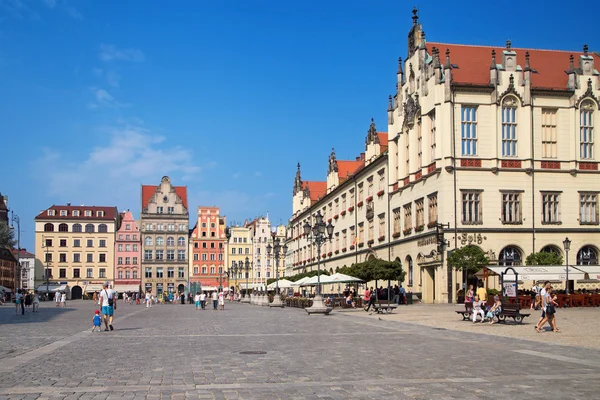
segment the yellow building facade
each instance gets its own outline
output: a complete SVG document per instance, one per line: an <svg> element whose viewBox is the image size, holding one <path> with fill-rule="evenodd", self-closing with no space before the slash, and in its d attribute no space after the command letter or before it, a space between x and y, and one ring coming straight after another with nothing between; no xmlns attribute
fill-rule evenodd
<svg viewBox="0 0 600 400"><path fill-rule="evenodd" d="M63 206L55 205L43 211L35 218L36 256L36 270L43 271L43 276L37 277L36 283L40 285L37 289L44 291L47 287L51 290L65 290L69 298L74 299L80 298L86 293L91 294L102 289L104 282L114 283L114 259L115 233L118 229L119 215L116 207L82 206L72 206L68 204ZM46 275L50 284L46 285Z"/></svg>
<svg viewBox="0 0 600 400"><path fill-rule="evenodd" d="M464 283L462 273L447 266L447 253L467 245L479 246L487 255L491 266L524 266L527 255L537 252L553 252L566 259L563 241L568 237L571 242L568 264L587 272L598 263L600 239L598 195L600 191L598 144L594 136L600 114L599 56L586 48L574 52L514 48L510 41L501 46L475 46L427 42L415 11L407 42L407 57L399 62L397 73L397 90L388 100L388 150L379 158L386 183L381 196L364 191L370 177L376 181L378 169L367 164L338 185L332 185L331 170L340 170L330 156L330 172L325 190L316 182L305 182L297 175L294 187L292 233L288 235L288 261L294 264L293 269L315 269L314 252L302 234L301 225L319 211L335 225L334 239L322 248L322 266L329 270L373 257L401 261L407 274L403 284L408 292L417 293L427 303L455 302ZM582 279L575 287L592 288L598 285L597 279ZM349 238L355 237L354 260L347 256ZM368 139L365 163L370 159ZM560 287L566 284L560 278L554 285ZM561 266L554 266L558 278ZM437 238L443 234L443 247Z"/></svg>
<svg viewBox="0 0 600 400"><path fill-rule="evenodd" d="M250 269L246 270L245 265L246 258L251 263L253 259L253 251L251 229L241 226L229 227L230 235L226 252L226 265L229 272L229 286L234 286L237 291L245 292L247 286L250 291L252 288L252 265L249 265ZM235 273L233 272L235 267Z"/></svg>

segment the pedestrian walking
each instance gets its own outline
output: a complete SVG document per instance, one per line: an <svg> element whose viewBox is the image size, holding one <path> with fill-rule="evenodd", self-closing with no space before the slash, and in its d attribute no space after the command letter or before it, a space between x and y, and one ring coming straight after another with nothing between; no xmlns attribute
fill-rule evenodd
<svg viewBox="0 0 600 400"><path fill-rule="evenodd" d="M116 300L115 291L112 289L106 283L103 285L103 289L100 293L100 297L102 308L103 320L104 318L105 331L110 331L114 330L113 325L114 311L116 308Z"/></svg>
<svg viewBox="0 0 600 400"><path fill-rule="evenodd" d="M218 296L216 291L213 291L211 295L211 296L213 303L213 310L218 310Z"/></svg>
<svg viewBox="0 0 600 400"><path fill-rule="evenodd" d="M62 292L60 297L61 307L66 307L66 301L67 299L66 292Z"/></svg>
<svg viewBox="0 0 600 400"><path fill-rule="evenodd" d="M56 305L55 307L59 307L61 302L61 293L60 291L56 291L54 297L54 298Z"/></svg>
<svg viewBox="0 0 600 400"><path fill-rule="evenodd" d="M206 306L206 298L207 296L205 291L203 291L200 295L200 302L202 310L205 310Z"/></svg>
<svg viewBox="0 0 600 400"><path fill-rule="evenodd" d="M94 332L97 330L99 333L101 330L101 321L100 310L95 310L93 320L93 325L92 332Z"/></svg>
<svg viewBox="0 0 600 400"><path fill-rule="evenodd" d="M38 291L36 290L33 295L32 304L32 310L34 313L38 312L39 308L40 298Z"/></svg>
<svg viewBox="0 0 600 400"><path fill-rule="evenodd" d="M218 296L218 301L220 310L224 310L224 293L221 291Z"/></svg>
<svg viewBox="0 0 600 400"><path fill-rule="evenodd" d="M376 296L372 286L370 289L365 291L365 296L367 303L368 301L367 306L365 309L366 312L369 312L370 308L375 305L376 297Z"/></svg>
<svg viewBox="0 0 600 400"><path fill-rule="evenodd" d="M28 291L26 291L24 295L25 303L25 312L30 312L31 307L33 298L32 294Z"/></svg>
<svg viewBox="0 0 600 400"><path fill-rule="evenodd" d="M18 289L15 296L15 307L16 315L18 315L22 307L23 309L22 314L24 314L24 307L23 300L24 302L22 291L21 293L21 289Z"/></svg>
<svg viewBox="0 0 600 400"><path fill-rule="evenodd" d="M150 291L148 289L145 296L146 308L151 308L152 306L152 295Z"/></svg>
<svg viewBox="0 0 600 400"><path fill-rule="evenodd" d="M200 293L198 292L197 291L194 297L195 309L196 310L200 309Z"/></svg>

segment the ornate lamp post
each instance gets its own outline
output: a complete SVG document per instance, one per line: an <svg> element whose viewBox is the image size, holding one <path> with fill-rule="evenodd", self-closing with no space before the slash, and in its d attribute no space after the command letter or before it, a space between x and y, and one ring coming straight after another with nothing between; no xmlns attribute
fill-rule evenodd
<svg viewBox="0 0 600 400"><path fill-rule="evenodd" d="M244 269L246 273L245 280L246 278L246 290L243 298L241 301L244 303L250 303L251 299L248 290L248 283L250 267L250 262L248 257L246 257L245 260L244 266L243 270Z"/></svg>
<svg viewBox="0 0 600 400"><path fill-rule="evenodd" d="M274 297L273 302L269 304L269 307L283 307L284 305L282 301L280 296L278 283L279 277L279 261L282 252L285 255L287 252L287 246L285 243L282 247L280 244L280 238L276 237L276 233L273 233L273 246L270 244L268 244L266 250L268 256L271 256L271 250L273 250L272 256L275 260L276 274L276 288Z"/></svg>
<svg viewBox="0 0 600 400"><path fill-rule="evenodd" d="M322 244L329 240L330 242L333 235L334 226L330 222L327 224L323 221L323 217L319 209L315 217L315 224L311 227L308 220L303 227L305 235L317 245L318 269L317 288L316 295L313 300L313 305L305 310L310 314L329 314L332 309L324 305L321 294L320 273L321 248Z"/></svg>
<svg viewBox="0 0 600 400"><path fill-rule="evenodd" d="M566 256L566 293L568 296L569 292L569 271L568 254L570 249L571 241L567 236L563 242L563 244Z"/></svg>

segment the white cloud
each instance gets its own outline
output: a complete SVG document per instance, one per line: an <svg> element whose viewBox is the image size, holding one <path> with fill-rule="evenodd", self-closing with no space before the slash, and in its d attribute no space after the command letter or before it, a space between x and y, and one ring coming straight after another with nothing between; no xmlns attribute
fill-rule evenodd
<svg viewBox="0 0 600 400"><path fill-rule="evenodd" d="M99 88L90 88L91 93L94 97L94 101L87 106L92 109L105 108L122 108L130 106L130 104L118 102L109 92L103 89Z"/></svg>
<svg viewBox="0 0 600 400"><path fill-rule="evenodd" d="M113 45L108 45L102 44L100 47L99 59L105 62L116 60L129 61L136 62L140 62L144 61L145 57L142 51L138 49L119 49Z"/></svg>
<svg viewBox="0 0 600 400"><path fill-rule="evenodd" d="M42 157L32 165L35 175L46 185L47 193L57 201L70 201L74 203L115 205L133 209L139 206L140 184L158 184L162 176L169 175L176 184L195 179L205 168L196 164L192 152L185 147L170 144L165 137L135 125L119 125L106 129L108 142L92 149L88 152L76 151L63 154L53 148L42 148Z"/></svg>

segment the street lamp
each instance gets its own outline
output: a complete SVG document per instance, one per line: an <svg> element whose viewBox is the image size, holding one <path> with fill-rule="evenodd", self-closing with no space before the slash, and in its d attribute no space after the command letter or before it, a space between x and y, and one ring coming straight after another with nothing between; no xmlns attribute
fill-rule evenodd
<svg viewBox="0 0 600 400"><path fill-rule="evenodd" d="M568 253L570 249L571 241L567 236L563 242L563 244L566 256L566 293L568 296L569 292L569 276Z"/></svg>
<svg viewBox="0 0 600 400"><path fill-rule="evenodd" d="M332 308L325 306L321 295L320 272L321 248L322 244L328 240L331 241L333 234L334 227L330 221L327 225L323 220L323 217L319 209L315 217L315 223L312 227L308 221L303 225L304 234L317 245L318 268L317 289L316 294L313 300L313 305L305 310L310 314L314 313L317 314L329 314Z"/></svg>
<svg viewBox="0 0 600 400"><path fill-rule="evenodd" d="M273 241L273 246L269 243L266 248L267 256L271 256L271 250L273 250L273 256L275 260L276 274L276 289L273 301L268 307L283 307L284 305L282 301L280 296L278 283L279 277L279 261L282 252L285 255L287 252L287 246L284 242L283 246L280 245L280 238L276 237L276 233L272 233Z"/></svg>
<svg viewBox="0 0 600 400"><path fill-rule="evenodd" d="M244 267L243 269L245 270L246 274L245 278L246 282L246 290L242 302L246 303L250 303L250 296L248 292L248 283L250 267L250 262L248 257L246 257L245 260Z"/></svg>

